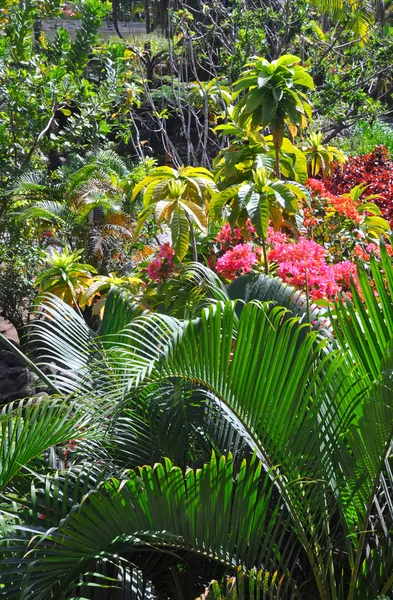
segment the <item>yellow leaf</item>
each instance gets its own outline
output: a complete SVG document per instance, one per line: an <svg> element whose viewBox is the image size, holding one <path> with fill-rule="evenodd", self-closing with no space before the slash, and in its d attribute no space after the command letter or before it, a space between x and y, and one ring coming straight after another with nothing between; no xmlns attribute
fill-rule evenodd
<svg viewBox="0 0 393 600"><path fill-rule="evenodd" d="M288 127L289 131L292 137L295 138L297 134L298 130L298 128L290 123L289 122Z"/></svg>

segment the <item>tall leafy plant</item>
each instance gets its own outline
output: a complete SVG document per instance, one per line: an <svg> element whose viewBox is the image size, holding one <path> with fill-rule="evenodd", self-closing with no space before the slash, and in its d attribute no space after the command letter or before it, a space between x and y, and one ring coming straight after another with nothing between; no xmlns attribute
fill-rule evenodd
<svg viewBox="0 0 393 600"><path fill-rule="evenodd" d="M233 87L235 92L246 92L235 107L235 114L241 125L249 124L253 127L270 128L273 136L276 162L276 176L280 177L279 151L283 142L286 123L294 134L298 126L304 128L312 117L312 112L309 100L304 90L314 89L314 83L312 78L305 68L299 65L301 58L291 55L284 55L270 63L265 58L257 58L246 65L247 68Z"/></svg>
<svg viewBox="0 0 393 600"><path fill-rule="evenodd" d="M391 592L393 567L389 558L389 524L393 512L385 500L392 484L389 456L393 435L392 338L388 336L382 358L375 355L376 379L365 378L366 364L353 357L349 333L339 339L341 352L334 351L329 342L294 319L283 320L285 309L252 302L244 306L237 320L233 303L219 303L204 310L201 318L186 322L157 315L122 314L130 324L116 333L113 327L99 341L76 314L55 298L49 303L50 319L34 323L35 335L45 344L46 356L40 363L59 361L66 365L61 377L53 375L60 390L70 390L76 382L83 385L83 394L117 407L118 421L112 413L113 431L94 446L94 457L127 468L121 479L114 471L104 486L93 469L89 481L79 468L78 480L73 480L74 467L60 478L47 476L43 487L34 482L22 501L29 509L17 516L16 531L29 532L15 535L12 547L2 551L19 559L17 572L8 560L2 567L3 598L48 594L66 599L79 587L89 599L91 587L123 585L135 568L153 597L176 597L176 588L199 597L210 575L198 576L220 564L225 574L232 576L240 563L249 582L265 581L256 598L296 598L305 593L315 598L353 600L372 591L372 598ZM362 324L372 330L382 317L376 317L368 298L369 281L361 280L366 303ZM63 341L65 330L75 347L75 360ZM206 441L217 450L210 459L206 456ZM150 568L156 556L161 557L160 568ZM190 432L184 454L184 427ZM13 493L22 484L13 479ZM87 447L82 445L79 450L86 459ZM378 293L383 293L384 283L378 283ZM137 469L141 456L145 465ZM118 295L119 310L124 304ZM176 454L179 467L171 458ZM110 559L110 570L103 568Z"/></svg>
<svg viewBox="0 0 393 600"><path fill-rule="evenodd" d="M179 170L166 166L153 169L148 176L135 186L132 195L133 201L142 191L144 208L139 214L136 234L144 222L154 214L157 223L165 222L170 226L173 246L177 256L181 261L188 251L190 239L191 239L194 260L198 260L193 225L203 232L207 231L207 214L209 202L211 197L217 189L213 176L208 170L201 167L181 167Z"/></svg>
<svg viewBox="0 0 393 600"><path fill-rule="evenodd" d="M261 237L264 256L266 274L268 274L268 263L266 249L266 241L270 219L277 230L283 225L283 215L292 216L299 210L298 202L300 198L309 198L309 193L306 188L297 182L289 181L282 181L274 178L270 169L266 167L261 167L253 171L253 179L240 184L231 186L214 196L210 205L210 215L212 220L221 218L222 208L230 202L231 210L228 220L233 224L238 223L243 224L249 217L256 228L257 234Z"/></svg>

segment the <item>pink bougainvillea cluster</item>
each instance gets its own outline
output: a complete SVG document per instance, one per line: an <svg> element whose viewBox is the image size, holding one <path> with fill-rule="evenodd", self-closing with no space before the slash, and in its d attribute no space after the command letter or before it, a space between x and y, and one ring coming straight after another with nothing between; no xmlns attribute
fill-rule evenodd
<svg viewBox="0 0 393 600"><path fill-rule="evenodd" d="M233 249L226 251L222 256L218 258L216 265L216 272L229 280L233 280L235 277L249 273L257 260L257 256L255 252L252 251L252 247L249 244L241 243L236 245Z"/></svg>
<svg viewBox="0 0 393 600"><path fill-rule="evenodd" d="M243 228L237 227L233 229L229 223L226 223L222 228L218 234L216 238L216 242L220 244L220 245L223 250L227 250L234 247L235 245L250 242L252 242L256 235L256 231L249 218L247 220Z"/></svg>
<svg viewBox="0 0 393 600"><path fill-rule="evenodd" d="M308 287L310 297L316 300L323 298L331 300L335 298L339 292L344 291L348 293L350 289L351 277L357 286L356 264L348 260L332 264L326 262L327 254L325 248L314 241L300 236L296 242L291 242L287 235L270 230L268 239L271 249L268 254L269 261L274 262L278 265L277 273L283 281L296 287L304 290Z"/></svg>
<svg viewBox="0 0 393 600"><path fill-rule="evenodd" d="M232 228L229 222L225 224L215 238L216 246L216 253L210 257L209 262L210 266L215 269L217 273L228 280L232 280L237 277L249 273L252 269L252 267L256 264L260 248L252 245L257 240L256 229L248 218L243 227Z"/></svg>
<svg viewBox="0 0 393 600"><path fill-rule="evenodd" d="M157 282L166 280L172 273L175 269L175 265L173 261L175 254L169 243L164 243L161 247L158 253L154 259L149 263L147 267L147 271L148 275L152 280Z"/></svg>

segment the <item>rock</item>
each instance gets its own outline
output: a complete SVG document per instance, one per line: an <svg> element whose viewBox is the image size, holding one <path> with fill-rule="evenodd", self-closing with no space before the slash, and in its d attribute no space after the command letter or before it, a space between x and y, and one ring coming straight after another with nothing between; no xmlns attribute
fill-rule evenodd
<svg viewBox="0 0 393 600"><path fill-rule="evenodd" d="M37 376L30 371L26 367L22 360L4 345L0 343L0 405L26 398L35 395L37 390L35 383ZM16 345L18 345L19 341L17 333L14 327L6 320L0 317L0 332Z"/></svg>
<svg viewBox="0 0 393 600"><path fill-rule="evenodd" d="M35 385L34 387L35 376L27 368L20 366L9 366L4 362L0 362L0 404L3 404L27 397L30 397L35 394Z"/></svg>
<svg viewBox="0 0 393 600"><path fill-rule="evenodd" d="M8 393L4 394L0 394L0 403L5 404L26 398L31 397L35 395L33 391L28 385L18 390L12 391Z"/></svg>
<svg viewBox="0 0 393 600"><path fill-rule="evenodd" d="M18 366L22 366L24 367L25 365L21 358L15 354L10 351L6 350L0 350L0 362L4 363L9 366L11 367Z"/></svg>

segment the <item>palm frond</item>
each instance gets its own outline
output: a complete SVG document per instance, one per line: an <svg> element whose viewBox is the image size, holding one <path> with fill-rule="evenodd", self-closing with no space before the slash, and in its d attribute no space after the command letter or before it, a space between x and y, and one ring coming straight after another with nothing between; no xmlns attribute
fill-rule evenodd
<svg viewBox="0 0 393 600"><path fill-rule="evenodd" d="M0 415L0 452L1 456L0 475L0 489L3 493L12 483L13 478L34 458L40 455L51 446L67 442L73 438L81 438L89 434L88 427L92 419L92 415L81 403L67 402L63 399L47 398L24 400L18 404L13 403L4 407Z"/></svg>
<svg viewBox="0 0 393 600"><path fill-rule="evenodd" d="M244 462L235 478L231 457L218 459L213 455L212 459L199 470L189 470L184 474L167 459L163 463L129 472L123 482L113 479L87 497L77 510L71 512L58 528L49 530L43 535L39 528L29 527L29 531L34 534L28 557L20 554L18 572L1 579L7 584L13 577L12 584L2 591L12 600L22 591L26 600L30 598L40 599L49 593L63 599L75 583L99 561L108 558L116 568L138 561L138 552L145 548L166 550L178 555L186 551L217 561L234 569L240 559L248 571L256 565L265 570L274 569L279 551L262 542L268 537L281 547L281 563L285 564L283 553L291 554L293 550L282 538L282 531L287 529L288 515L281 505L271 506L272 484L268 476L261 480L262 466L259 461ZM24 525L15 525L15 530L26 531ZM9 551L16 552L18 541Z"/></svg>
<svg viewBox="0 0 393 600"><path fill-rule="evenodd" d="M373 256L370 261L370 274L361 266L358 267L358 275L360 294L353 284L351 290L352 300L344 298L335 305L332 322L337 340L344 352L349 351L353 360L359 368L363 369L364 376L368 376L373 380L377 378L381 372L381 363L387 346L393 337L393 267L385 246L381 243L381 259L379 263ZM374 287L370 283L370 275L374 283Z"/></svg>

